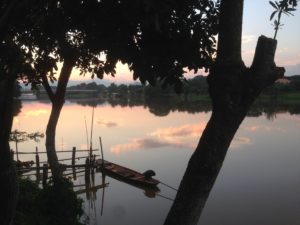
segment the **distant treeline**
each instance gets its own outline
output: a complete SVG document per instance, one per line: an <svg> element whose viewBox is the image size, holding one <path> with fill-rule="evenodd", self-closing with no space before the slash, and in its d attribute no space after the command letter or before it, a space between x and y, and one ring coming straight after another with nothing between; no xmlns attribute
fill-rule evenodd
<svg viewBox="0 0 300 225"><path fill-rule="evenodd" d="M96 82L86 83L81 83L77 85L71 86L67 88L67 91L82 90L97 90L100 95L104 95L116 97L120 98L129 97L138 97L140 96L149 97L168 96L177 95L172 86L161 87L159 80L156 86L146 85L145 86L138 84L134 84L124 85L126 84L116 85L115 83L111 83L108 87L102 84L97 84ZM185 81L183 86L182 95L195 94L203 94L207 95L208 86L206 82L206 77L202 76L196 76L195 78Z"/></svg>
<svg viewBox="0 0 300 225"><path fill-rule="evenodd" d="M153 87L149 85L145 86L137 84L124 85L126 84L117 85L113 83L107 86L93 82L89 83L83 83L74 86L68 87L67 96L69 96L70 101L74 101L78 104L88 106L94 106L108 103L113 106L130 107L142 106L149 109L148 110L157 116L165 116L174 111L193 113L206 112L211 111L211 103L208 94L208 87L205 76L197 76L189 80L185 83L181 94L176 94L171 85L163 89L160 85ZM248 114L248 116L258 116L265 114L267 118L272 118L276 116L277 112L288 112L291 114L300 114L300 76L287 77L288 82L278 82L266 89L254 104ZM16 107L16 114L21 109ZM95 94L98 97L94 98Z"/></svg>
<svg viewBox="0 0 300 225"><path fill-rule="evenodd" d="M163 88L159 83L155 86L148 85L144 86L137 84L131 84L127 85L123 84L119 85L112 83L108 86L101 84L97 84L95 81L90 83L81 83L77 85L68 87L67 90L74 90L96 90L98 94L108 97L122 98L133 97L151 97L168 96L172 96L177 95L174 90L173 86L168 86ZM184 82L182 93L179 95L186 97L193 97L201 95L206 97L208 94L208 87L207 82L205 76L195 76L195 77ZM294 75L296 76L286 77L287 82L277 82L273 85L266 89L263 94L270 95L279 94L285 92L300 92L300 75Z"/></svg>
<svg viewBox="0 0 300 225"><path fill-rule="evenodd" d="M264 91L264 93L269 93L273 91L282 92L299 92L300 90L300 75L293 75L295 76L285 77L286 78L281 82L276 82L271 86ZM285 83L284 80L286 81ZM282 79L280 80L282 81Z"/></svg>
<svg viewBox="0 0 300 225"><path fill-rule="evenodd" d="M95 99L81 99L73 100L78 104L88 106L95 106L109 103L111 106L132 107L142 106L157 116L165 116L174 111L192 113L207 112L211 111L211 102L208 94L206 78L202 76L197 76L186 83L183 93L179 95L175 94L171 86L163 89L159 86L154 87L150 86L132 85L118 85L112 84L107 87L93 83L86 84L84 83L71 87L75 91L78 87L85 88L88 86L93 89L97 87L101 87L102 93L106 93L107 96L115 96L113 97ZM278 112L287 112L291 114L300 114L300 94L299 89L300 85L300 76L289 77L289 83L277 83L267 89L262 95L254 104L248 113L248 116L258 117L264 114L268 119L274 118Z"/></svg>
<svg viewBox="0 0 300 225"><path fill-rule="evenodd" d="M168 96L157 98L129 98L131 99L124 98L92 99L75 99L70 101L80 105L94 107L98 105L110 104L113 107L128 107L132 108L141 106L149 110L149 112L157 116L166 116L172 112L186 112L191 114L204 112L206 113L212 111L211 103L209 98L198 99L196 98L186 99L182 96L176 97ZM277 113L287 112L291 114L300 114L300 101L296 102L284 101L279 100L270 96L271 97L265 98L259 98L254 104L249 111L247 117L256 117L264 115L269 119L275 118Z"/></svg>

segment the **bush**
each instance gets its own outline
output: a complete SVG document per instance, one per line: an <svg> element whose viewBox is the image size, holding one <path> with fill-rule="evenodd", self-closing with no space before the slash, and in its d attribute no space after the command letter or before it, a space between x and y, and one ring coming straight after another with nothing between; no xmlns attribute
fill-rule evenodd
<svg viewBox="0 0 300 225"><path fill-rule="evenodd" d="M15 220L15 225L83 225L79 220L83 214L82 205L83 201L77 197L73 190L71 182L65 179L60 180L54 184L50 184L46 185L43 189L39 188L33 181L21 179L19 183L20 189L19 199L17 207L17 212Z"/></svg>

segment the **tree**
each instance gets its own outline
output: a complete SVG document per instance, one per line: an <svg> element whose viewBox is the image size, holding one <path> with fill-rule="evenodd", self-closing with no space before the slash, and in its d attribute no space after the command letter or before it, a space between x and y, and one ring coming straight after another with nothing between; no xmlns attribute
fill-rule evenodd
<svg viewBox="0 0 300 225"><path fill-rule="evenodd" d="M16 172L12 160L9 143L9 137L11 130L13 118L13 104L14 86L17 78L20 79L25 74L29 76L33 75L33 71L31 67L31 59L25 50L18 47L14 41L15 32L17 28L21 32L24 20L31 16L32 10L37 1L8 1L4 0L0 2L0 132L0 179L2 183L0 190L2 197L0 205L0 220L3 225L11 224L14 214L17 198L17 187Z"/></svg>
<svg viewBox="0 0 300 225"><path fill-rule="evenodd" d="M295 7L297 3L297 0L296 1L292 1L282 0L278 2L277 1L271 2L273 1L269 1L269 4L276 10L274 11L273 11L270 17L270 20L273 20L273 19L277 14L277 19L274 20L274 26L275 31L274 36L274 38L275 40L279 29L284 25L282 24L281 23L281 18L282 14L288 15L294 15L290 12L292 12L296 10Z"/></svg>
<svg viewBox="0 0 300 225"><path fill-rule="evenodd" d="M75 66L81 69L82 73L91 73L92 77L96 76L102 79L104 74L114 74L116 64L119 60L123 63L127 63L134 72L134 79L139 78L142 83L148 82L154 84L159 77L166 84L174 84L178 91L181 87L183 68L187 67L196 70L200 67L208 67L212 62L211 58L215 51L215 40L213 36L216 32L217 16L217 10L212 0L200 1L192 1L188 3L181 3L165 1L152 1L142 2L137 0L133 1L106 0L102 1L93 0L85 1L57 1L42 2L35 15L40 15L41 19L36 20L34 16L31 22L32 26L25 31L16 35L16 40L20 47L28 50L33 59L37 76L29 81L34 85L42 83L52 103L52 108L46 131L46 146L48 158L54 178L60 177L60 169L55 149L55 132L61 110L63 106L66 88L72 70ZM54 71L56 70L58 61L63 63L57 84L57 88L55 92L50 88L49 81L55 81ZM103 52L105 56L105 61L100 57Z"/></svg>
<svg viewBox="0 0 300 225"><path fill-rule="evenodd" d="M75 66L82 69L82 72L88 72L97 73L102 70L108 73L114 72L114 66L100 60L99 55L103 49L93 44L89 44L89 39L93 35L90 32L88 37L87 32L93 24L89 24L89 21L83 20L78 20L78 17L82 16L89 12L85 11L85 4L94 4L98 5L98 1L88 1L88 3L84 1L46 1L41 3L40 7L36 10L36 15L44 15L36 22L36 16L28 23L32 24L26 31L16 35L16 42L30 53L34 61L34 68L37 75L27 81L34 86L42 82L52 104L52 107L46 130L46 147L48 159L52 172L54 180L61 179L61 168L58 162L55 143L56 129L60 113L64 104L65 98L66 88L72 71ZM62 63L62 67L57 80L55 74L58 63ZM55 90L51 88L50 83L57 81L57 86ZM88 14L86 16L88 20Z"/></svg>
<svg viewBox="0 0 300 225"><path fill-rule="evenodd" d="M277 41L263 36L259 37L252 65L248 69L242 61L241 52L242 18L243 12L243 0L232 0L230 1L222 0L220 9L219 36L216 61L211 68L208 78L209 89L209 93L212 100L212 115L188 164L186 171L182 180L175 200L164 224L191 225L197 223L210 191L220 170L230 144L236 132L246 115L250 107L262 90L284 75L284 68L275 66L274 58ZM298 1L284 1L295 7Z"/></svg>

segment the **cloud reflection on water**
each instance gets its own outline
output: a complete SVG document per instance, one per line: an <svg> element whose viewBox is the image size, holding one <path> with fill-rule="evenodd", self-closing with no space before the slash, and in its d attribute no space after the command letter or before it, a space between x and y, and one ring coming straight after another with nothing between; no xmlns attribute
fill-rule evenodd
<svg viewBox="0 0 300 225"><path fill-rule="evenodd" d="M251 132L260 132L258 131L267 132L275 132L273 131L281 132L285 133L287 131L284 129L279 127L275 127L262 125L251 125L253 126L247 126L242 128L245 130Z"/></svg>
<svg viewBox="0 0 300 225"><path fill-rule="evenodd" d="M170 147L186 149L194 149L199 137L201 136L206 124L205 123L201 124L187 124L180 126L176 127L160 128L148 134L148 137L144 138L136 138L132 139L129 143L115 145L111 147L111 152L117 154L121 153L135 150L150 149L155 149L165 147Z"/></svg>
<svg viewBox="0 0 300 225"><path fill-rule="evenodd" d="M97 124L103 126L107 127L109 128L118 126L118 123L114 122L115 121L111 121L104 119L99 119L98 121L97 119Z"/></svg>
<svg viewBox="0 0 300 225"><path fill-rule="evenodd" d="M111 152L115 154L119 154L132 151L150 149L156 149L166 147L180 148L185 149L194 150L199 140L206 125L205 122L201 124L186 124L181 126L175 127L160 128L148 134L148 137L144 138L135 138L131 139L128 143L118 144L111 147ZM248 145L253 143L249 137L240 136L233 139L230 148L235 149L239 148L243 145Z"/></svg>
<svg viewBox="0 0 300 225"><path fill-rule="evenodd" d="M241 148L242 145L248 145L252 144L252 142L250 138L246 137L235 137L231 143L230 148L230 150L233 150Z"/></svg>
<svg viewBox="0 0 300 225"><path fill-rule="evenodd" d="M152 136L160 138L180 137L185 137L190 136L195 137L199 137L202 133L206 125L206 124L202 123L204 124L187 124L177 127L162 128L158 129L150 134Z"/></svg>
<svg viewBox="0 0 300 225"><path fill-rule="evenodd" d="M165 147L169 147L182 148L186 149L187 148L192 148L192 146L185 143L179 142L172 142L165 140L160 140L156 138L134 138L136 139L132 139L129 143L115 145L111 147L111 152L115 154L118 154L135 150L151 149L155 149Z"/></svg>
<svg viewBox="0 0 300 225"><path fill-rule="evenodd" d="M33 116L36 116L37 117L44 114L48 114L49 112L48 110L44 109L37 109L33 110L29 110L22 114L20 114L26 118Z"/></svg>

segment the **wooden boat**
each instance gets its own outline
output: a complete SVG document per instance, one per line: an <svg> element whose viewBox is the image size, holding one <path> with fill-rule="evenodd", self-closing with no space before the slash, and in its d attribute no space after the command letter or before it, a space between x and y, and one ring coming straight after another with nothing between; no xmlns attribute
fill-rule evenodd
<svg viewBox="0 0 300 225"><path fill-rule="evenodd" d="M156 187L159 183L159 181L150 177L148 177L143 174L133 170L114 163L106 161L107 160L97 159L96 162L96 167L101 170L106 174L112 177L122 181L144 189L146 188L150 188L155 189L158 191L160 190Z"/></svg>

